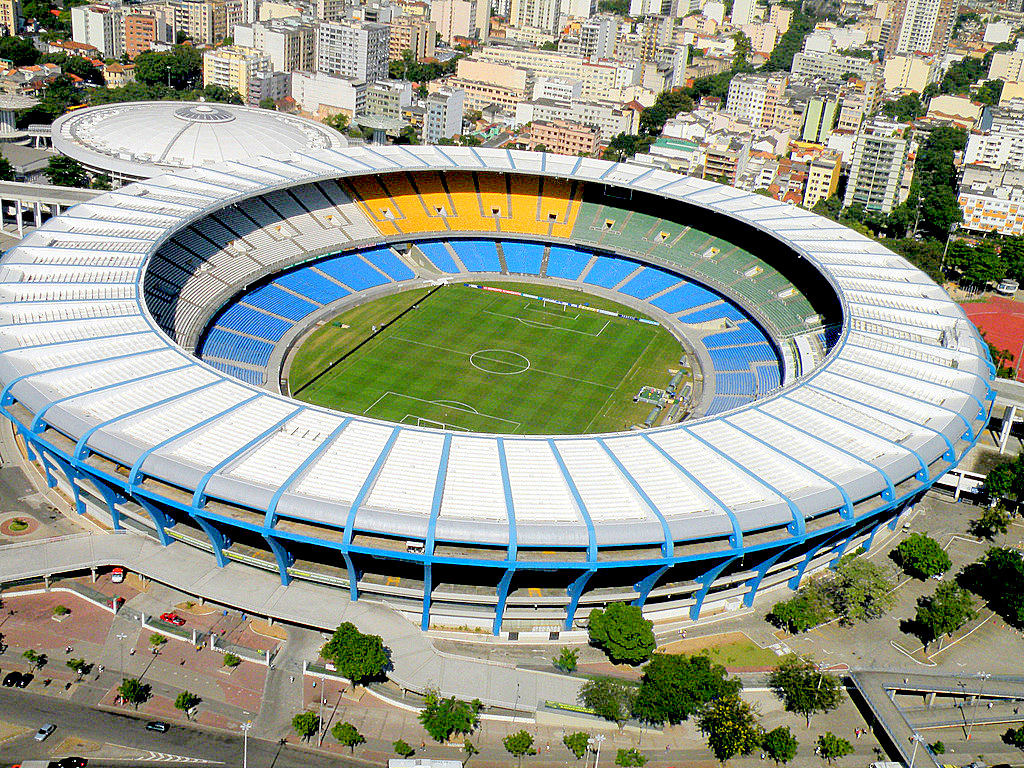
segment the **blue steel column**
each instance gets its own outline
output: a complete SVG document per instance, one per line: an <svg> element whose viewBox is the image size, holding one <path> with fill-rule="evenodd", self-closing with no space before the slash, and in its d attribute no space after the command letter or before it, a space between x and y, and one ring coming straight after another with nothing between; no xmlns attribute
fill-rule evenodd
<svg viewBox="0 0 1024 768"><path fill-rule="evenodd" d="M740 555L731 555L696 579L697 583L701 585L694 597L695 601L694 605L690 608L690 616L691 620L696 621L699 617L700 612L707 594L714 582L725 568L740 558Z"/></svg>
<svg viewBox="0 0 1024 768"><path fill-rule="evenodd" d="M566 630L571 629L580 598L588 582L596 571L597 551L596 531L593 522L576 485L569 472L567 467L556 446L554 440L548 439L549 447L584 520L588 534L588 568L579 575L566 590L569 598L564 626Z"/></svg>
<svg viewBox="0 0 1024 768"><path fill-rule="evenodd" d="M424 549L424 589L421 620L421 629L425 631L429 628L430 609L433 589L432 568L435 544L436 540L435 535L437 520L443 495L451 444L451 433L445 434L435 482L435 486L427 528Z"/></svg>
<svg viewBox="0 0 1024 768"><path fill-rule="evenodd" d="M156 504L141 496L135 496L134 500L146 510L155 525L160 543L166 547L174 540L167 534L167 529L176 525L176 521L172 518L164 513Z"/></svg>
<svg viewBox="0 0 1024 768"><path fill-rule="evenodd" d="M218 567L224 567L227 563L227 559L223 551L230 546L230 540L209 521L197 515L193 516L193 518L207 536L213 549Z"/></svg>
<svg viewBox="0 0 1024 768"><path fill-rule="evenodd" d="M514 504L510 483L503 438L498 436L497 443L499 466L503 487L508 525L508 540L507 559L508 565L497 586L495 614L492 626L492 634L496 636L500 633L506 603L511 581L515 573L518 553L517 531Z"/></svg>

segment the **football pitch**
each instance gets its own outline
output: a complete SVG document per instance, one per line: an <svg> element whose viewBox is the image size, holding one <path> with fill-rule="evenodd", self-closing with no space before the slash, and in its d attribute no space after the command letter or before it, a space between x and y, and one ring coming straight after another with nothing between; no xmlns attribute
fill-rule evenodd
<svg viewBox="0 0 1024 768"><path fill-rule="evenodd" d="M682 351L678 342L662 327L537 300L458 285L412 290L379 299L343 313L309 335L294 355L288 375L292 395L310 403L400 423L475 432L530 434L575 434L621 430L644 420L652 407L632 400L644 384L663 388L678 367ZM555 286L500 283L498 287L635 315L634 311L610 301Z"/></svg>

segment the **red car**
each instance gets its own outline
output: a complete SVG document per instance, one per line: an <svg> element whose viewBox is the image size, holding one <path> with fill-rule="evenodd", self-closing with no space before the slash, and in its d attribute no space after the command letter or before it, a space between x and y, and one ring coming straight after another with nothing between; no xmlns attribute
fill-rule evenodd
<svg viewBox="0 0 1024 768"><path fill-rule="evenodd" d="M161 614L160 619L176 626L182 626L186 623L184 619L175 613L171 612Z"/></svg>

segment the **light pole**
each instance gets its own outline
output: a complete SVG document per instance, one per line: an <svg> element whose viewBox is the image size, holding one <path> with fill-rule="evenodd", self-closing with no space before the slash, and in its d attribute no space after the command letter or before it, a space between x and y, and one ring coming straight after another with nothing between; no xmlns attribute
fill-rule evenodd
<svg viewBox="0 0 1024 768"><path fill-rule="evenodd" d="M979 688L978 703L980 703L980 699L983 695L984 682L991 677L991 673L979 673L981 680L981 684ZM966 738L969 742L971 736L971 732L977 715L977 704L976 704L973 711L971 721L968 727Z"/></svg>
<svg viewBox="0 0 1024 768"><path fill-rule="evenodd" d="M253 725L252 721L246 721L241 724L240 727L243 733L243 768L247 768L247 734Z"/></svg>
<svg viewBox="0 0 1024 768"><path fill-rule="evenodd" d="M125 674L123 662L123 650L124 642L128 637L128 635L124 633L120 633L115 636L119 640L120 656L120 663L119 670L122 676L122 680L126 679L125 678Z"/></svg>
<svg viewBox="0 0 1024 768"><path fill-rule="evenodd" d="M319 748L322 744L324 730L323 713L323 705L326 699L325 696L325 676L322 672L321 677L321 690L319 696L320 703L319 712L318 746Z"/></svg>
<svg viewBox="0 0 1024 768"><path fill-rule="evenodd" d="M912 754L909 768L913 768L916 756L916 752L919 744L925 740L919 733L915 732L910 739L914 742L914 748Z"/></svg>
<svg viewBox="0 0 1024 768"><path fill-rule="evenodd" d="M600 755L601 745L605 738L604 734L599 734L588 740L588 744L593 748L596 744L595 754L596 752L594 768L598 768Z"/></svg>

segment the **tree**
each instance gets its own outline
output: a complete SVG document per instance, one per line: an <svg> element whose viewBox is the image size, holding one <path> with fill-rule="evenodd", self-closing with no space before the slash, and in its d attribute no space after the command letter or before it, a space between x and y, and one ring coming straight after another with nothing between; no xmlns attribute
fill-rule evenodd
<svg viewBox="0 0 1024 768"><path fill-rule="evenodd" d="M625 768L643 768L647 761L647 757L634 748L627 749L619 748L615 760L615 765Z"/></svg>
<svg viewBox="0 0 1024 768"><path fill-rule="evenodd" d="M786 710L792 712L804 715L808 726L811 714L828 712L838 707L843 697L842 683L838 678L819 671L813 662L792 654L783 658L779 665L767 675L767 685L783 703Z"/></svg>
<svg viewBox="0 0 1024 768"><path fill-rule="evenodd" d="M940 755L945 754L946 750L945 744L940 740L930 744L929 747L935 755Z"/></svg>
<svg viewBox="0 0 1024 768"><path fill-rule="evenodd" d="M579 703L591 710L601 717L607 720L622 723L629 717L635 700L636 692L632 686L607 677L597 677L589 680L581 686L578 696Z"/></svg>
<svg viewBox="0 0 1024 768"><path fill-rule="evenodd" d="M1020 502L1024 497L1024 457L1019 456L1014 460L1001 462L991 469L988 473L985 480L985 487L988 494L993 500L1010 499Z"/></svg>
<svg viewBox="0 0 1024 768"><path fill-rule="evenodd" d="M839 737L828 731L826 733L818 737L817 744L818 751L821 757L831 764L837 759L853 753L854 749L849 741Z"/></svg>
<svg viewBox="0 0 1024 768"><path fill-rule="evenodd" d="M35 65L39 60L41 55L30 40L12 35L4 35L0 40L0 58L11 60L14 67L18 67Z"/></svg>
<svg viewBox="0 0 1024 768"><path fill-rule="evenodd" d="M479 754L479 750L469 739L465 739L463 745L462 750L466 755L467 761L475 755Z"/></svg>
<svg viewBox="0 0 1024 768"><path fill-rule="evenodd" d="M923 579L932 576L944 573L952 567L952 561L937 541L924 534L913 532L893 550L893 558L907 573Z"/></svg>
<svg viewBox="0 0 1024 768"><path fill-rule="evenodd" d="M38 654L32 649L28 649L22 653L22 657L28 661L30 665L30 670L35 669L37 658L38 660Z"/></svg>
<svg viewBox="0 0 1024 768"><path fill-rule="evenodd" d="M419 716L419 720L429 735L437 742L444 743L454 734L469 735L475 730L479 723L479 714L482 704L478 698L469 703L458 700L454 697L442 698L437 691L427 691L425 698L424 707Z"/></svg>
<svg viewBox="0 0 1024 768"><path fill-rule="evenodd" d="M868 620L879 618L889 612L895 603L893 592L895 584L886 569L857 554L851 554L842 558L835 568L834 576L827 584L833 608L845 623Z"/></svg>
<svg viewBox="0 0 1024 768"><path fill-rule="evenodd" d="M323 120L324 124L342 133L346 133L348 131L350 124L350 119L348 115L343 113L338 113Z"/></svg>
<svg viewBox="0 0 1024 768"><path fill-rule="evenodd" d="M268 97L260 100L259 105L258 103L259 108L272 111L276 111L277 107L276 103L273 99Z"/></svg>
<svg viewBox="0 0 1024 768"><path fill-rule="evenodd" d="M365 743L366 739L360 733L350 722L340 722L335 724L331 730L331 734L341 745L350 747L350 753L354 754L354 748L359 745Z"/></svg>
<svg viewBox="0 0 1024 768"><path fill-rule="evenodd" d="M184 713L187 719L190 719L190 712L201 703L202 699L190 691L185 690L178 694L174 702L174 707Z"/></svg>
<svg viewBox="0 0 1024 768"><path fill-rule="evenodd" d="M553 41L545 41L539 46L540 50L545 51L557 51L558 47L557 42Z"/></svg>
<svg viewBox="0 0 1024 768"><path fill-rule="evenodd" d="M338 671L356 685L361 684L380 677L389 664L389 656L380 637L359 632L355 625L350 622L343 622L335 631L332 637L321 649L321 657L334 663Z"/></svg>
<svg viewBox="0 0 1024 768"><path fill-rule="evenodd" d="M970 528L973 533L987 539L992 540L997 535L1006 534L1010 524L1010 518L1006 510L999 506L986 508L978 520L972 521Z"/></svg>
<svg viewBox="0 0 1024 768"><path fill-rule="evenodd" d="M565 647L561 651L557 656L553 658L553 664L557 669L569 675L577 669L579 652L578 649Z"/></svg>
<svg viewBox="0 0 1024 768"><path fill-rule="evenodd" d="M776 765L789 763L796 755L799 743L788 727L779 727L765 734L762 744L762 748L769 758L775 761Z"/></svg>
<svg viewBox="0 0 1024 768"><path fill-rule="evenodd" d="M232 668L239 666L241 662L241 658L235 654L231 653L225 653L223 657L223 663L225 667Z"/></svg>
<svg viewBox="0 0 1024 768"><path fill-rule="evenodd" d="M15 173L13 167L7 158L0 154L0 181L13 181L15 178Z"/></svg>
<svg viewBox="0 0 1024 768"><path fill-rule="evenodd" d="M943 635L950 635L966 622L974 619L977 615L973 605L973 599L968 591L954 582L945 582L938 585L934 594L930 597L922 596L917 602L915 625L921 631L919 635L926 648L929 643Z"/></svg>
<svg viewBox="0 0 1024 768"><path fill-rule="evenodd" d="M76 659L74 658L66 661L66 666L78 675L78 680L80 681L84 675L88 674L93 669L93 664L87 662L83 659Z"/></svg>
<svg viewBox="0 0 1024 768"><path fill-rule="evenodd" d="M50 157L44 173L52 185L68 187L86 187L88 183L88 177L82 165L72 158L62 155L55 155Z"/></svg>
<svg viewBox="0 0 1024 768"><path fill-rule="evenodd" d="M794 597L775 604L765 617L767 621L794 634L799 634L834 618L836 614L831 605L823 584L820 580L815 580L802 587Z"/></svg>
<svg viewBox="0 0 1024 768"><path fill-rule="evenodd" d="M503 740L503 744L507 752L517 758L519 766L521 765L523 756L536 754L537 750L533 746L533 738L525 729L507 736Z"/></svg>
<svg viewBox="0 0 1024 768"><path fill-rule="evenodd" d="M139 704L143 703L149 699L151 694L151 688L149 684L144 684L139 680L135 678L123 680L118 688L118 693L124 701L131 704L137 709Z"/></svg>
<svg viewBox="0 0 1024 768"><path fill-rule="evenodd" d="M980 560L965 567L958 577L958 582L966 588L985 599L989 606L1007 622L1016 627L1024 627L1024 560L1014 548L994 548L989 549Z"/></svg>
<svg viewBox="0 0 1024 768"><path fill-rule="evenodd" d="M95 190L108 191L112 189L112 179L108 174L102 173L97 173L92 179L90 183L90 187Z"/></svg>
<svg viewBox="0 0 1024 768"><path fill-rule="evenodd" d="M610 13L621 16L627 16L629 12L629 4L628 0L599 0L598 5L598 11Z"/></svg>
<svg viewBox="0 0 1024 768"><path fill-rule="evenodd" d="M301 736L304 741L308 741L320 728L320 718L315 712L309 711L305 711L294 716L292 720L292 726L295 732Z"/></svg>
<svg viewBox="0 0 1024 768"><path fill-rule="evenodd" d="M149 643L154 654L157 654L162 647L167 643L167 638L159 633L152 633L149 637Z"/></svg>
<svg viewBox="0 0 1024 768"><path fill-rule="evenodd" d="M636 665L648 660L651 656L656 646L652 622L643 618L641 607L621 603L612 603L605 609L594 609L589 616L589 635L591 643L602 648L613 662Z"/></svg>
<svg viewBox="0 0 1024 768"><path fill-rule="evenodd" d="M1020 749L1024 749L1024 725L1016 729L1010 728L1002 735L1002 742Z"/></svg>
<svg viewBox="0 0 1024 768"><path fill-rule="evenodd" d="M742 682L737 678L729 678L724 666L713 663L705 653L692 656L682 655L655 654L645 669L633 709L633 714L643 721L656 725L668 722L674 725L687 719L709 701L720 696L736 694L742 689Z"/></svg>
<svg viewBox="0 0 1024 768"><path fill-rule="evenodd" d="M570 734L563 735L563 744L573 753L577 760L582 759L586 754L589 748L589 734L585 732L577 732Z"/></svg>
<svg viewBox="0 0 1024 768"><path fill-rule="evenodd" d="M394 752L401 757L408 759L416 752L408 743L400 739L392 742Z"/></svg>
<svg viewBox="0 0 1024 768"><path fill-rule="evenodd" d="M747 755L754 751L760 744L764 734L757 722L756 714L750 705L735 695L727 695L709 702L698 715L697 722L699 729L707 738L709 747L717 759L723 764L736 754Z"/></svg>
<svg viewBox="0 0 1024 768"><path fill-rule="evenodd" d="M895 101L885 102L881 108L882 113L891 118L904 122L911 122L927 113L927 109L922 103L918 94L913 92L904 95Z"/></svg>

